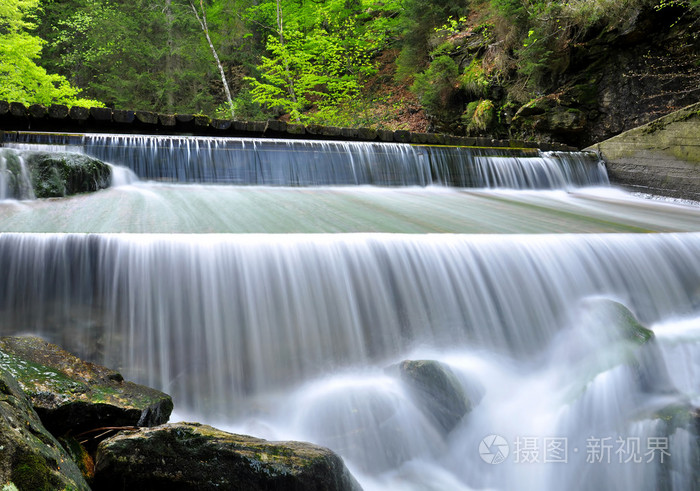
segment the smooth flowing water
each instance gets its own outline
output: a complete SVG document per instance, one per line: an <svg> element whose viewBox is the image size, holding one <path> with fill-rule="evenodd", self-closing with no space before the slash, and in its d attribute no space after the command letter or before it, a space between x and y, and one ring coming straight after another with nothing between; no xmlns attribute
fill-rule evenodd
<svg viewBox="0 0 700 491"><path fill-rule="evenodd" d="M60 199L0 203L0 313L3 333L34 332L88 358L122 370L125 377L163 389L174 396L177 415L265 438L310 440L338 451L366 489L649 489L691 489L697 486L699 458L696 408L700 402L700 207L642 200L616 189L580 187L566 155L505 156L464 149L465 176L486 161L495 181L482 180L480 189L438 186L434 165L436 149L382 146L376 161L393 160L429 160L431 179L404 187L348 186L345 180L322 186L256 186L133 182L89 195ZM403 360L435 360L456 379L455 398L468 397L472 410L446 426L395 366ZM125 137L116 140L118 152L143 161L131 169L147 168L167 144L176 149L168 158L179 159L181 138ZM565 179L548 191L489 189L485 186L527 187L527 179L516 178L520 159L533 159L562 170ZM374 162L371 149L323 143L308 151L321 163L323 152L365 154L363 166ZM210 158L209 139L188 139L191 163ZM572 166L597 175L601 167L589 156L574 154ZM639 340L631 314L656 332L653 341ZM158 142L157 151L141 147L144 141ZM235 140L218 146L238 148L245 142ZM605 185L605 177L587 183Z"/></svg>

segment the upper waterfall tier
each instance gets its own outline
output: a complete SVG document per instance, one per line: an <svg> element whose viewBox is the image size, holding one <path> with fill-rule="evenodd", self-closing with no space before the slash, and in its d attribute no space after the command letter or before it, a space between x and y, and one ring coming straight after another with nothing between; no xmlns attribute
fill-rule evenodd
<svg viewBox="0 0 700 491"><path fill-rule="evenodd" d="M410 186L443 185L463 187L500 187L522 189L547 189L603 185L609 183L604 167L593 153L544 153L528 149L483 148L412 145L400 143L348 142L239 138L87 134L82 135L16 133L14 144L66 145L112 164L128 167L143 179L179 182L202 182L286 186L348 185Z"/></svg>

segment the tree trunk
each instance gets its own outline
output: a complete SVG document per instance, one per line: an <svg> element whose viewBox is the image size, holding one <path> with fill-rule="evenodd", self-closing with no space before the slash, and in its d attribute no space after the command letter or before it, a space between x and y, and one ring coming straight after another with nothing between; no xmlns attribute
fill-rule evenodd
<svg viewBox="0 0 700 491"><path fill-rule="evenodd" d="M277 21L280 44L284 46L285 42L284 38L283 25L283 18L281 5L280 0L276 0L277 14ZM294 81L291 76L288 62L287 62L285 58L285 68L286 76L288 84L288 91L291 98L294 103L297 104L297 100L294 87ZM296 120L300 123L300 119L297 116Z"/></svg>
<svg viewBox="0 0 700 491"><path fill-rule="evenodd" d="M167 110L170 112L174 112L174 98L173 87L171 84L174 78L173 55L173 47L174 43L173 38L173 33L174 17L171 4L173 0L165 0L164 12L166 20L167 40L167 50L165 62L166 64L166 74L167 80L165 89L166 103Z"/></svg>
<svg viewBox="0 0 700 491"><path fill-rule="evenodd" d="M203 0L200 0L201 17L192 0L188 1L205 35L219 70L227 99L231 113L231 119L235 118L235 113L234 106L225 73L224 69L221 63L212 41L210 37L206 19L206 13L203 4Z"/></svg>

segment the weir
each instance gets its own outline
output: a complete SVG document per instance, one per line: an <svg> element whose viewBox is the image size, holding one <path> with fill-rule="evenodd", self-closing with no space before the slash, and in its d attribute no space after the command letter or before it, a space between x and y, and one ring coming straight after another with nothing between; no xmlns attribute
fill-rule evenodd
<svg viewBox="0 0 700 491"><path fill-rule="evenodd" d="M365 489L691 489L697 481L698 439L695 412L700 400L696 382L700 367L700 210L699 206L647 200L608 187L605 169L589 154L545 154L533 151L370 143L293 142L281 140L83 135L59 139L36 135L3 151L33 151L40 144L87 153L130 168L141 180L88 195L58 200L0 201L0 314L2 334L35 332L82 356L121 370L126 377L173 393L177 415L265 438L309 440L339 452ZM424 398L395 373L401 360L434 360L450 370L472 409L447 428L426 411ZM654 330L651 341L635 319Z"/></svg>
<svg viewBox="0 0 700 491"><path fill-rule="evenodd" d="M82 152L115 165L128 167L141 179L175 182L200 182L257 185L292 186L351 185L406 186L446 185L464 187L555 188L607 184L607 174L594 153L551 152L544 154L534 149L511 149L414 145L402 143L368 142L347 142L277 139L89 134L82 135L19 132L6 135L6 146L24 149L41 148L45 145Z"/></svg>

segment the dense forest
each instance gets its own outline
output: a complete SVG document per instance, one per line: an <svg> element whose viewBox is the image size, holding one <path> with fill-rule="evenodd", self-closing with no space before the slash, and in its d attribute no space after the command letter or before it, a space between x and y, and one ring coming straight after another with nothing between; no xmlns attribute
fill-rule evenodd
<svg viewBox="0 0 700 491"><path fill-rule="evenodd" d="M700 99L700 0L356 0L3 0L0 6L0 100L48 104L52 103L148 110L164 113L201 113L216 117L253 120L277 118L307 123L548 139L584 144Z"/></svg>

